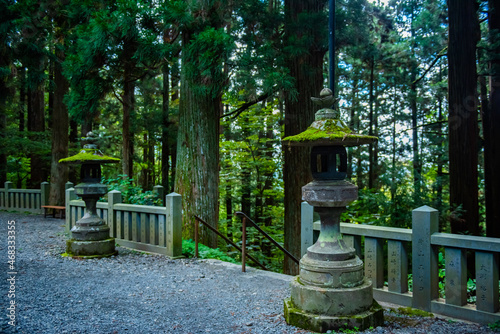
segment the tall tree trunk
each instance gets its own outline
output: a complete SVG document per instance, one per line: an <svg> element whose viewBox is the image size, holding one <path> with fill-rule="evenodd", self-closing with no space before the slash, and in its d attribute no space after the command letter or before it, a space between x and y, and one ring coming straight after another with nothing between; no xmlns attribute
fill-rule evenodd
<svg viewBox="0 0 500 334"><path fill-rule="evenodd" d="M134 107L134 84L132 81L133 64L131 62L131 57L125 66L124 72L123 93L122 97L123 105L122 137L122 173L129 178L133 176L133 147L134 143L133 138L133 133L131 130L131 120Z"/></svg>
<svg viewBox="0 0 500 334"><path fill-rule="evenodd" d="M226 209L227 233L227 238L232 239L233 212L233 200L232 185L233 181L230 179L225 179L224 182L226 183L225 190L225 200L224 198ZM228 124L228 126L223 127L223 131L224 137L227 141L233 141L232 135L231 128ZM231 159L225 158L220 159L227 163L226 169L231 171L233 167L232 164ZM225 107L225 113L229 112L228 111L229 107L227 104Z"/></svg>
<svg viewBox="0 0 500 334"><path fill-rule="evenodd" d="M323 86L323 58L327 49L326 45L322 45L323 38L326 33L327 21L325 15L325 31L313 31L305 25L297 24L299 17L304 17L307 13L316 14L323 11L327 2L323 0L304 1L300 0L285 0L285 14L286 18L285 37L289 44L294 39L299 39L303 35L308 35L311 42L308 52L292 56L287 61L290 74L295 80L295 84L298 94L296 100L289 94L285 94L285 136L295 135L305 130L312 123L316 109L311 100L310 96L318 96ZM308 148L300 147L285 147L284 152L284 199L285 213L284 240L285 248L295 256L300 258L301 242L301 224L300 219L301 201L301 188L312 180L309 165L310 156ZM293 261L286 257L284 263L284 273L294 275L298 274L298 267Z"/></svg>
<svg viewBox="0 0 500 334"><path fill-rule="evenodd" d="M374 137L375 117L374 105L375 103L375 80L374 76L375 64L375 57L373 57L371 61L370 68L369 101L369 135ZM368 185L369 189L375 188L376 170L375 152L376 148L375 147L376 143L369 143L369 162Z"/></svg>
<svg viewBox="0 0 500 334"><path fill-rule="evenodd" d="M450 204L455 210L450 220L452 233L469 233L475 235L479 233L478 210L478 173L477 169L478 161L477 141L478 135L477 112L477 102L476 51L477 35L479 27L477 17L477 3L473 0L448 0L449 16L449 46L448 50L449 68L449 151L450 189ZM457 206L461 206L461 211L456 210Z"/></svg>
<svg viewBox="0 0 500 334"><path fill-rule="evenodd" d="M52 117L53 121L52 134L52 154L49 203L52 205L64 205L65 199L65 184L68 179L68 166L65 164L60 164L59 160L68 156L68 150L69 136L68 132L69 126L69 117L67 107L63 101L63 99L69 88L69 83L62 73L62 68L61 63L64 61L65 55L62 49L65 40L61 36L58 43L61 47L56 47L56 55L57 59L54 64L54 83L55 85Z"/></svg>
<svg viewBox="0 0 500 334"><path fill-rule="evenodd" d="M349 128L354 131L356 112L358 108L358 99L357 95L358 89L358 77L356 73L355 73L352 85L351 106L349 122ZM352 165L353 163L353 156L354 150L351 146L347 148L348 152L347 175L347 179L352 179L353 169Z"/></svg>
<svg viewBox="0 0 500 334"><path fill-rule="evenodd" d="M74 152L79 145L78 136L78 123L70 117L69 118L69 128L70 126L69 135L69 149L68 155L72 155L69 152ZM69 181L74 183L78 182L78 178L79 176L78 171L75 165L69 165L68 168L69 168L68 173L68 179Z"/></svg>
<svg viewBox="0 0 500 334"><path fill-rule="evenodd" d="M156 180L155 165L155 153L154 136L152 133L148 133L149 135L149 140L147 144L148 146L148 157L147 161L149 172L148 185L147 190L152 190L154 185L155 185Z"/></svg>
<svg viewBox="0 0 500 334"><path fill-rule="evenodd" d="M197 215L213 227L217 228L219 217L219 194L218 190L219 178L219 117L221 110L222 87L220 82L213 82L213 76L194 75L188 70L202 66L199 59L203 56L197 48L182 53L181 94L179 108L179 121L177 151L177 160L175 184L176 191L182 195L183 213L183 238L193 238L194 232L194 215ZM198 26L183 31L182 43L185 48L189 48L196 33L201 33L205 27L205 21ZM210 247L217 247L217 235L204 227L201 231L201 242ZM222 55L216 59L206 60L211 62L207 66L212 75L217 76L224 60ZM215 11L222 4L217 1L207 5L203 5L201 11Z"/></svg>
<svg viewBox="0 0 500 334"><path fill-rule="evenodd" d="M165 64L162 69L163 79L162 104L162 131L161 135L162 145L162 150L161 173L162 185L166 191L169 191L170 187L169 177L170 167L169 161L170 157L169 126L170 124L169 117L169 98L170 94L169 71L169 65Z"/></svg>
<svg viewBox="0 0 500 334"><path fill-rule="evenodd" d="M397 186L396 182L397 170L396 161L397 163L396 156L396 126L397 122L396 120L397 108L393 106L392 119L392 124L391 147L392 145L391 152L392 158L391 167L392 165L391 172L391 182L390 186L391 202L392 207L395 208L396 204L396 198ZM396 87L394 87L394 102L397 102ZM392 105L396 106L399 104L395 103Z"/></svg>
<svg viewBox="0 0 500 334"><path fill-rule="evenodd" d="M437 159L436 196L436 209L441 211L443 207L443 184L444 174L443 169L444 165L445 135L443 132L443 125L442 123L444 119L443 110L443 99L444 97L440 90L437 97L438 99L438 124L437 128L438 136L438 154ZM442 69L440 64L439 73L439 81L441 81L441 73Z"/></svg>
<svg viewBox="0 0 500 334"><path fill-rule="evenodd" d="M266 144L266 158L269 162L273 159L273 155L274 151L273 146L275 143L274 139L275 137L271 120L268 123L268 128L266 134L267 141ZM265 179L264 189L263 194L267 190L271 190L273 186L274 171L270 168L266 168L264 175ZM270 207L276 205L276 199L274 196L264 195L264 200L263 205L265 210ZM265 218L265 226L271 226L273 221L273 216L268 214Z"/></svg>
<svg viewBox="0 0 500 334"><path fill-rule="evenodd" d="M415 62L416 61L412 61L412 66L410 78L411 83L409 96L411 113L412 127L412 141L413 163L413 180L414 200L417 206L420 205L421 197L421 175L422 171L420 159L419 145L418 126L417 92L417 88L415 82L417 75L417 66Z"/></svg>
<svg viewBox="0 0 500 334"><path fill-rule="evenodd" d="M10 96L9 91L7 84L8 77L7 76L3 77L0 77L0 143L6 143L6 119L7 105L8 97ZM7 180L7 158L6 145L2 144L0 147L0 187L2 187ZM8 66L9 61L6 54L1 53L2 49L0 49L0 68ZM0 48L3 48L3 45L0 45Z"/></svg>
<svg viewBox="0 0 500 334"><path fill-rule="evenodd" d="M31 137L33 141L39 141L36 137L36 132L41 133L45 131L45 115L44 90L45 80L42 79L42 75L44 66L44 60L42 59L35 60L38 63L29 69L28 78L30 88L29 91L29 102L30 109L28 113L28 129L31 133ZM43 159L44 158L41 152L31 152L29 156L31 161L31 177L29 183L29 188L39 188L41 183L46 180L47 173L46 166Z"/></svg>
<svg viewBox="0 0 500 334"><path fill-rule="evenodd" d="M48 77L48 93L47 116L47 120L48 130L52 129L53 125L53 117L54 99L55 89L54 84L54 80L55 62L58 60L51 59L49 60ZM50 53L54 53L53 47L51 45L50 49Z"/></svg>
<svg viewBox="0 0 500 334"><path fill-rule="evenodd" d="M19 87L19 109L18 113L19 127L19 132L22 133L25 131L25 122L26 100L26 69L22 64L19 68L18 72L19 80L20 80Z"/></svg>
<svg viewBox="0 0 500 334"><path fill-rule="evenodd" d="M485 178L486 216L487 236L492 237L500 237L500 201L500 130L500 60L498 56L500 53L500 47L497 42L495 47L490 51L491 56L490 67L490 92L489 105L485 114L483 127L485 143L484 153L485 159ZM498 35L500 32L500 6L498 1L489 0L489 14L488 18L491 42L498 41Z"/></svg>
<svg viewBox="0 0 500 334"><path fill-rule="evenodd" d="M142 168L139 175L138 183L142 189L146 189L148 187L149 173L150 172L148 166L149 147L147 143L148 143L148 135L146 131L144 134L143 132L143 143L142 147L143 151L142 157L143 155L143 163L145 167Z"/></svg>

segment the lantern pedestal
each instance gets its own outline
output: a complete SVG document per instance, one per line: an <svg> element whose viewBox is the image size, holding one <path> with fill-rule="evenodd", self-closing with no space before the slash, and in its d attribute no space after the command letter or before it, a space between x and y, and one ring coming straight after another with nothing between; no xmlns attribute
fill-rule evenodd
<svg viewBox="0 0 500 334"><path fill-rule="evenodd" d="M357 187L343 180L313 181L302 188L302 196L309 204L314 206L321 219L321 230L317 242L307 250L307 254L300 260L300 275L291 282L291 297L285 300L284 311L286 323L302 328L318 332L342 328L356 328L363 330L372 327L376 327L383 324L383 310L373 298L372 283L364 277L363 263L355 253L353 248L345 244L340 231L340 216L346 205L357 199Z"/></svg>
<svg viewBox="0 0 500 334"><path fill-rule="evenodd" d="M362 330L383 325L383 309L373 298L372 282L364 277L363 263L356 254L355 250L344 242L340 229L340 217L346 206L358 198L358 190L356 186L344 180L347 174L347 154L345 146L356 146L377 141L376 137L355 134L338 118L335 109L323 108L317 112L315 120L307 130L297 135L284 138L284 144L311 147L311 172L314 181L302 187L302 199L308 202L320 216L321 224L320 234L315 244L310 247L300 261L300 274L291 283L291 297L284 301L284 315L288 324L301 328L317 332L324 332L341 328ZM331 90L323 89L319 102L333 99Z"/></svg>
<svg viewBox="0 0 500 334"><path fill-rule="evenodd" d="M110 237L109 232L110 230L106 223L97 214L97 210L96 206L98 199L107 193L107 186L100 183L101 177L101 163L117 163L120 159L105 156L100 152L96 144L98 138L90 131L85 139L87 143L77 155L60 160L61 163L82 164L81 171L81 178L82 182L75 187L75 193L85 201L85 212L83 217L77 221L71 231L72 239L67 240L67 247L66 252L69 256L85 258L104 257L115 255L115 239Z"/></svg>
<svg viewBox="0 0 500 334"><path fill-rule="evenodd" d="M67 241L67 249L66 253L72 256L83 257L106 257L116 254L115 247L115 239L109 237L109 228L105 222L97 215L96 204L99 198L107 193L107 186L97 183L83 183L75 186L75 193L83 199L86 205L84 216L76 222L74 227L71 230L72 239Z"/></svg>

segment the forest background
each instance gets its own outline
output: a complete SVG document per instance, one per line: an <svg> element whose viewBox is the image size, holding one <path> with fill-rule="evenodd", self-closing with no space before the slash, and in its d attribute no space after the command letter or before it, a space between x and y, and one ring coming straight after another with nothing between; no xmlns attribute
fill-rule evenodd
<svg viewBox="0 0 500 334"><path fill-rule="evenodd" d="M328 86L328 0L167 0L163 1L129 0L0 0L0 184L9 180L18 188L36 188L44 181L51 181L50 204L63 204L65 182L78 182L78 171L58 163L59 159L80 151L80 139L92 130L100 135L102 152L122 158L120 167L105 166L103 181L126 192L126 202L155 203L150 191L157 183L182 195L184 215L183 238L192 238L195 213L230 237L240 241L241 227L233 211L244 211L295 255L300 252L300 190L310 179L307 148L281 148L281 138L301 132L313 121L316 108L309 99ZM498 1L452 0L395 0L385 1L347 0L336 2L336 59L335 92L340 101L341 118L357 133L379 136L378 144L348 149L348 178L359 187L360 197L343 216L344 221L411 228L411 210L425 204L441 211L441 231L500 237L500 155L500 151L499 38L500 18ZM294 263L275 254L267 242L252 235L250 246L262 248L261 260L292 274L298 271ZM203 243L216 248L216 237L203 231Z"/></svg>

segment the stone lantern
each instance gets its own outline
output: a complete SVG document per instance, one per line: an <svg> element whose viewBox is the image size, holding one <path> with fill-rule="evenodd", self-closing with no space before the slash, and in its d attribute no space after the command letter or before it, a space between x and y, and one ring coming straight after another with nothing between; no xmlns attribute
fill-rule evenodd
<svg viewBox="0 0 500 334"><path fill-rule="evenodd" d="M84 257L104 257L116 254L115 247L115 240L109 236L109 228L105 222L97 215L96 204L100 197L107 193L107 186L100 183L101 179L101 164L106 163L119 163L119 159L103 155L96 144L98 137L90 131L84 139L84 145L82 150L76 155L60 160L59 163L76 164L81 164L81 174L80 172L81 183L75 186L75 193L85 201L85 212L83 217L77 221L71 231L71 239L67 241L67 248L66 253L71 256Z"/></svg>
<svg viewBox="0 0 500 334"><path fill-rule="evenodd" d="M311 169L313 181L302 187L302 199L308 202L319 215L321 222L320 234L316 243L310 247L300 261L300 274L291 281L291 297L284 301L284 314L288 324L317 332L325 332L332 329L347 328L363 330L371 326L376 327L383 324L383 310L373 298L372 282L364 277L363 263L356 254L354 249L345 243L340 232L340 216L348 204L358 199L358 188L345 180L347 168L347 157L346 146L356 146L376 141L377 137L354 134L339 118L336 111L330 108L334 102L332 90L323 88L319 98L312 98L314 102L322 107L315 115L315 120L307 130L297 135L283 138L284 146L291 145L311 147Z"/></svg>

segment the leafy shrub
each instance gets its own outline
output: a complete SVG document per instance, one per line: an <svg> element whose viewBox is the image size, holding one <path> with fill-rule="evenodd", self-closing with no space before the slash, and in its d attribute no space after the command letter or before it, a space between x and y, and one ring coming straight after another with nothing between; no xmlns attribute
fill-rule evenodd
<svg viewBox="0 0 500 334"><path fill-rule="evenodd" d="M120 175L116 178L102 179L102 184L108 185L109 191L116 190L120 191L122 194L122 202L126 204L149 205L162 206L162 199L155 193L151 191L144 191L140 186L134 185L134 182L132 178L123 178L123 175ZM102 199L100 200L106 201L106 199Z"/></svg>
<svg viewBox="0 0 500 334"><path fill-rule="evenodd" d="M218 248L214 249L208 247L200 243L198 244L199 252L199 258L204 259L215 259L227 262L234 263L238 263L237 261L220 250ZM195 242L192 240L182 240L182 251L183 255L190 258L194 257L195 253Z"/></svg>

